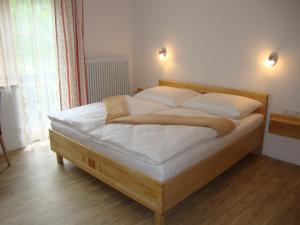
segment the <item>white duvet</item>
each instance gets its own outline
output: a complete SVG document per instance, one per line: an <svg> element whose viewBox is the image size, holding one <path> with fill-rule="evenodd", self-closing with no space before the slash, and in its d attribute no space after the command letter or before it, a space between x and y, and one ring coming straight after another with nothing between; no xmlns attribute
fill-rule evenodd
<svg viewBox="0 0 300 225"><path fill-rule="evenodd" d="M178 125L138 125L116 124L105 124L106 113L103 103L95 103L84 106L71 109L49 116L50 120L67 125L88 135L91 140L102 144L103 142L118 146L124 154L130 155L146 162L153 164L161 164L180 153L193 146L210 140L216 138L217 134L215 130L210 128ZM155 113L168 115L199 116L212 116L202 111L179 108L171 108L157 103L128 96L126 96L130 115ZM237 124L239 122L233 121Z"/></svg>

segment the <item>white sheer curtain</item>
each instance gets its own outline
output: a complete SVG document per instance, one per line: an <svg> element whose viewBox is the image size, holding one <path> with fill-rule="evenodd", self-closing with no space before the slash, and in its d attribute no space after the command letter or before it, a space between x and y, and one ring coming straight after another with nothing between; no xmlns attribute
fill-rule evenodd
<svg viewBox="0 0 300 225"><path fill-rule="evenodd" d="M16 71L19 89L22 94L19 114L23 125L22 130L27 143L48 138L48 123L47 114L60 110L57 68L54 19L52 0L0 0L6 2L6 14L0 14L1 20L10 20L11 24L9 33L4 34L5 39L9 39L13 41L14 49L11 50L15 56L14 64L16 65ZM1 38L2 45L4 43ZM7 7L9 4L9 10Z"/></svg>
<svg viewBox="0 0 300 225"><path fill-rule="evenodd" d="M11 27L12 27L11 19L10 14L10 1L8 0L0 0L0 87L4 87L17 84L17 79L15 63L15 49L12 31Z"/></svg>

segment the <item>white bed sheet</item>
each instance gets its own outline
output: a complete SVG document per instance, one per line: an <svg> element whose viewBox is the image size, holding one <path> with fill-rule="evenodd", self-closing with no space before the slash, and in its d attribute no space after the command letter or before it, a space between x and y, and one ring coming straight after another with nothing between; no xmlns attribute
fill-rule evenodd
<svg viewBox="0 0 300 225"><path fill-rule="evenodd" d="M114 147L119 145L119 151L123 151L124 155L130 155L134 158L138 158L143 161L153 164L161 164L178 154L196 145L215 139L218 135L215 129L207 127L202 127L178 125L170 125L148 124L141 125L123 124L105 124L106 114L106 109L103 103L95 103L63 111L49 116L50 120L55 122L59 122L88 135L92 142L101 144L103 143L110 144ZM130 113L130 115L153 114L158 114L184 116L193 116L216 117L199 110L195 110L180 108L171 108L150 101L134 98L129 96L125 96ZM240 121L234 121L235 125L239 125Z"/></svg>
<svg viewBox="0 0 300 225"><path fill-rule="evenodd" d="M215 153L243 135L257 128L263 122L263 116L260 114L250 114L250 115L242 119L241 122L232 133L224 137L218 138L196 145L173 157L161 164L151 164L131 156L133 155L124 154L124 149L121 150L119 147L99 140L96 142L92 141L89 135L79 131L65 124L56 121L52 121L51 124L52 129L100 153L131 168L135 169L159 181L163 182L204 159Z"/></svg>

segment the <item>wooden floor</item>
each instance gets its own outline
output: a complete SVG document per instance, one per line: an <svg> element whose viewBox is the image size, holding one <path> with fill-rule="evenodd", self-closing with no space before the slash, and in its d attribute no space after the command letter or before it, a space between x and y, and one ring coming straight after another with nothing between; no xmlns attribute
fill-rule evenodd
<svg viewBox="0 0 300 225"><path fill-rule="evenodd" d="M0 225L7 225L78 225L153 225L153 216L151 211L138 204L77 168L66 162L64 168L57 165L54 153L50 152L48 144L34 146L26 150L11 155L12 167L6 168L4 160L0 160ZM167 225L300 225L300 167L277 161L266 157L252 155L247 157L238 164L170 211L167 215Z"/></svg>

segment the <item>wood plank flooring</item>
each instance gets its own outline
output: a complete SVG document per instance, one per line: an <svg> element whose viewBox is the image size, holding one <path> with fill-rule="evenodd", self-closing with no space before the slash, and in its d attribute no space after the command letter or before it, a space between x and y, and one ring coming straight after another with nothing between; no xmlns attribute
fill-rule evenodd
<svg viewBox="0 0 300 225"><path fill-rule="evenodd" d="M7 168L4 160L0 158L0 225L7 225L87 225L153 225L154 218L152 212L102 183L81 170L66 162L64 167L57 165L54 153L50 152L48 143L34 145L26 150L11 154L12 167ZM208 185L168 212L166 221L168 225L300 225L300 167L295 166L262 156L250 155Z"/></svg>

